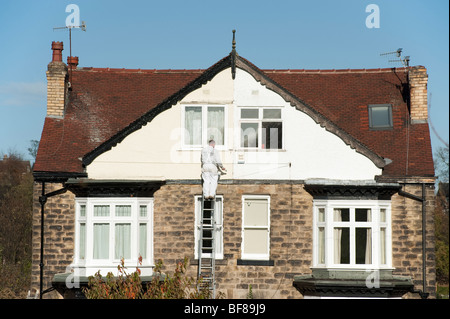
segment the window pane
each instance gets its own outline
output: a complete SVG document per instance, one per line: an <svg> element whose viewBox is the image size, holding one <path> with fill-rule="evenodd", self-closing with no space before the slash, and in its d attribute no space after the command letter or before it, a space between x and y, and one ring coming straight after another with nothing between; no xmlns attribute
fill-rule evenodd
<svg viewBox="0 0 450 319"><path fill-rule="evenodd" d="M109 205L95 205L94 208L94 216L99 216L97 217L105 216L109 216Z"/></svg>
<svg viewBox="0 0 450 319"><path fill-rule="evenodd" d="M336 222L341 222L339 221L345 222L349 222L350 220L350 212L348 208L335 208L334 211L334 216L333 220Z"/></svg>
<svg viewBox="0 0 450 319"><path fill-rule="evenodd" d="M84 260L85 258L86 237L86 225L85 223L81 223L80 225L79 236L79 259Z"/></svg>
<svg viewBox="0 0 450 319"><path fill-rule="evenodd" d="M241 123L241 147L258 147L258 134L259 124L257 123Z"/></svg>
<svg viewBox="0 0 450 319"><path fill-rule="evenodd" d="M390 106L386 105L381 105L379 106L370 106L369 111L370 109L370 114L369 114L371 122L371 126L374 127L387 127L392 126L391 119L391 113Z"/></svg>
<svg viewBox="0 0 450 319"><path fill-rule="evenodd" d="M268 226L268 203L267 199L246 199L244 205L244 226Z"/></svg>
<svg viewBox="0 0 450 319"><path fill-rule="evenodd" d="M139 255L143 258L145 259L147 256L147 224L143 223L141 224L139 224Z"/></svg>
<svg viewBox="0 0 450 319"><path fill-rule="evenodd" d="M386 222L386 210L387 209L384 208L380 209L380 222Z"/></svg>
<svg viewBox="0 0 450 319"><path fill-rule="evenodd" d="M223 210L222 198L218 197L216 197L214 209L215 214L214 217L214 221L216 225L222 224L222 208Z"/></svg>
<svg viewBox="0 0 450 319"><path fill-rule="evenodd" d="M325 222L325 208L319 208L318 211L318 222Z"/></svg>
<svg viewBox="0 0 450 319"><path fill-rule="evenodd" d="M94 233L93 254L93 258L96 259L105 259L109 258L109 224L105 223L103 224L94 224Z"/></svg>
<svg viewBox="0 0 450 319"><path fill-rule="evenodd" d="M281 119L281 109L264 109L263 112L263 119Z"/></svg>
<svg viewBox="0 0 450 319"><path fill-rule="evenodd" d="M262 125L262 148L265 149L281 149L282 147L282 122L263 122Z"/></svg>
<svg viewBox="0 0 450 319"><path fill-rule="evenodd" d="M115 253L114 258L117 259L125 258L126 259L131 259L131 224L115 224Z"/></svg>
<svg viewBox="0 0 450 319"><path fill-rule="evenodd" d="M211 253L212 251L212 239L213 233L211 229L204 229L203 231L202 238L203 240L202 245L202 249L203 247L202 253Z"/></svg>
<svg viewBox="0 0 450 319"><path fill-rule="evenodd" d="M244 119L258 119L259 117L259 109L241 109L241 118Z"/></svg>
<svg viewBox="0 0 450 319"><path fill-rule="evenodd" d="M264 229L244 229L244 243L243 252L246 254L268 254L268 230Z"/></svg>
<svg viewBox="0 0 450 319"><path fill-rule="evenodd" d="M381 264L386 264L386 228L381 228L380 231L380 246Z"/></svg>
<svg viewBox="0 0 450 319"><path fill-rule="evenodd" d="M130 216L131 216L131 206L129 205L116 205L115 208L115 216L119 217Z"/></svg>
<svg viewBox="0 0 450 319"><path fill-rule="evenodd" d="M325 262L325 231L324 227L320 227L319 230L319 236L318 256L318 260L319 264L324 264Z"/></svg>
<svg viewBox="0 0 450 319"><path fill-rule="evenodd" d="M185 107L185 144L190 145L202 145L202 107Z"/></svg>
<svg viewBox="0 0 450 319"><path fill-rule="evenodd" d="M85 217L86 215L86 205L80 205L80 217Z"/></svg>
<svg viewBox="0 0 450 319"><path fill-rule="evenodd" d="M362 209L358 208L356 209L355 210L355 221L358 222L370 222L371 220L371 210L369 209Z"/></svg>
<svg viewBox="0 0 450 319"><path fill-rule="evenodd" d="M350 264L350 233L349 228L334 228L334 264Z"/></svg>
<svg viewBox="0 0 450 319"><path fill-rule="evenodd" d="M141 205L140 208L140 217L147 217L147 206L145 205Z"/></svg>
<svg viewBox="0 0 450 319"><path fill-rule="evenodd" d="M371 228L355 228L355 236L356 264L371 264L371 260L372 260L371 256L372 252L371 245Z"/></svg>
<svg viewBox="0 0 450 319"><path fill-rule="evenodd" d="M225 116L225 112L224 107L208 107L207 122L208 122L207 127L207 136L208 140L214 139L217 145L224 145L224 138Z"/></svg>

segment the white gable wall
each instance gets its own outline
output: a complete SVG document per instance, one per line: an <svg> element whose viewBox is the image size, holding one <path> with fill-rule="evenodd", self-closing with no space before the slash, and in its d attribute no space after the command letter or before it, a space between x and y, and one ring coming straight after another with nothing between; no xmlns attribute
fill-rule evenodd
<svg viewBox="0 0 450 319"><path fill-rule="evenodd" d="M200 150L187 148L182 146L183 105L223 105L226 109L226 147L221 150L222 161L229 172L220 179L297 179L320 178L354 180L371 179L382 173L371 160L352 149L337 136L327 131L314 122L309 116L286 103L281 96L263 86L248 73L240 69L236 69L236 78L232 81L230 69L226 69L215 76L211 81L189 94L175 106L161 113L145 126L131 134L115 147L99 156L87 167L88 177L94 179L156 180L175 179L200 179ZM239 121L240 109L242 107L281 107L283 124L283 150L249 150L239 149L240 143Z"/></svg>

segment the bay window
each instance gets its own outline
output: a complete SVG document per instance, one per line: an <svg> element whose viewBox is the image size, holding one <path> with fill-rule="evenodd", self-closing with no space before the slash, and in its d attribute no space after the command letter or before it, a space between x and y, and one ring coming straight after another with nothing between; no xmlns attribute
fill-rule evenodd
<svg viewBox="0 0 450 319"><path fill-rule="evenodd" d="M110 271L118 266L121 259L125 259L125 265L137 266L137 261L140 255L142 259L142 268L147 268L152 266L151 238L153 202L153 198L76 198L76 228L75 247L74 266L86 268L91 275L98 270Z"/></svg>
<svg viewBox="0 0 450 319"><path fill-rule="evenodd" d="M372 269L389 268L391 263L390 258L390 201L384 200L314 200L314 266L329 268L355 268Z"/></svg>

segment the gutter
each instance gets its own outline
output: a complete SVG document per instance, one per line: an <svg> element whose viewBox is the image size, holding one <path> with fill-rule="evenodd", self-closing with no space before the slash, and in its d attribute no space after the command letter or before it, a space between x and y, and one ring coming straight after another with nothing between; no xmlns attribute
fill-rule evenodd
<svg viewBox="0 0 450 319"><path fill-rule="evenodd" d="M422 266L423 274L423 290L414 290L413 292L419 294L422 299L427 299L429 295L426 291L426 204L425 187L425 183L422 183L422 197L419 197L413 194L406 192L402 190L398 191L398 194L404 197L412 199L418 201L422 203L422 258L423 268Z"/></svg>

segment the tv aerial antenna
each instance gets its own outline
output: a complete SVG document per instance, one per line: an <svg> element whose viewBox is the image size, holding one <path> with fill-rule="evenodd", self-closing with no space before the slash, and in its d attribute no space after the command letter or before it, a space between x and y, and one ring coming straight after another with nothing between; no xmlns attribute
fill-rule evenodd
<svg viewBox="0 0 450 319"><path fill-rule="evenodd" d="M401 62L404 67L409 67L410 57L411 56L406 56L402 57L402 53L403 49L401 48L400 48L395 51L383 53L380 54L380 56L384 56L393 55L395 54L398 59L394 60L388 60L388 62L395 63Z"/></svg>
<svg viewBox="0 0 450 319"><path fill-rule="evenodd" d="M81 25L77 26L71 25L67 25L63 27L57 27L53 28L53 30L64 29L68 29L69 31L69 55L72 59L72 39L71 32L73 28L81 29L82 31L86 31L86 24L84 20L83 22L82 20ZM70 72L69 87L71 87L72 79L72 65L70 62Z"/></svg>
<svg viewBox="0 0 450 319"><path fill-rule="evenodd" d="M77 28L83 30L81 31L86 31L86 25L85 21L82 21L81 24L82 25L76 26L71 25L62 27L57 27L53 28L53 30L62 29L68 29L69 31L69 43L70 49L69 47L70 55L71 56L72 56L71 43L72 43L71 36L71 31L73 28Z"/></svg>

